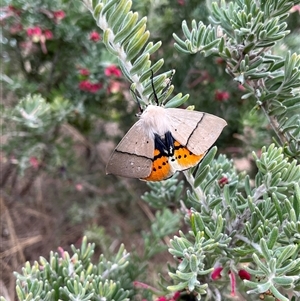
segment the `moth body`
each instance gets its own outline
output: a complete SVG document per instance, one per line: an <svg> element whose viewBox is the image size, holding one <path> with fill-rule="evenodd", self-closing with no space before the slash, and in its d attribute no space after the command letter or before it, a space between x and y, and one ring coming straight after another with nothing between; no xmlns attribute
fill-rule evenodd
<svg viewBox="0 0 300 301"><path fill-rule="evenodd" d="M168 116L168 114L166 114L167 110L160 106L148 105L148 106L142 114L139 121L141 127L144 129L145 133L150 139L154 139L155 135L156 134L162 137L169 131L170 131L170 122Z"/></svg>

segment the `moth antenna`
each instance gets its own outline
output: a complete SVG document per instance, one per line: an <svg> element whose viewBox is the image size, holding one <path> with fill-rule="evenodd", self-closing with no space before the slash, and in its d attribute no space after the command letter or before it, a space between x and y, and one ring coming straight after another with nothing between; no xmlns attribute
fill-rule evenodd
<svg viewBox="0 0 300 301"><path fill-rule="evenodd" d="M170 77L166 79L166 85L161 92L161 96L162 96L167 92L170 87L172 83L173 76L175 73L173 69L170 76ZM153 94L154 95L155 101L158 106L159 104L159 102L157 94L155 90L153 79L153 70L151 70L151 80L152 88L153 92L150 94L150 98Z"/></svg>
<svg viewBox="0 0 300 301"><path fill-rule="evenodd" d="M137 95L134 90L130 88L130 91L134 94L138 107L140 111L140 113L143 113L143 110L140 102L137 96Z"/></svg>
<svg viewBox="0 0 300 301"><path fill-rule="evenodd" d="M159 107L159 102L155 89L153 81L153 71L151 68L151 75L150 80L151 78L151 83L153 91L153 93L155 100L156 103Z"/></svg>

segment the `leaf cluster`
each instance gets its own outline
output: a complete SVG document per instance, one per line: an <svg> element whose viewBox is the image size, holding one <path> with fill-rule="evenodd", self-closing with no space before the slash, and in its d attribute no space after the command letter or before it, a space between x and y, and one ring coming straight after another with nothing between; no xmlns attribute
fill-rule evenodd
<svg viewBox="0 0 300 301"><path fill-rule="evenodd" d="M68 148L69 144L58 143L58 133L63 123L75 114L75 108L68 100L59 98L54 99L52 103L48 103L40 94L28 95L20 100L16 106L12 108L7 107L3 108L2 115L4 125L4 129L9 143L3 144L3 150L8 153L12 152L17 161L22 174L30 165L29 158L34 157L41 162L45 162L52 158L53 154L64 153L64 147ZM22 148L19 147L22 139Z"/></svg>
<svg viewBox="0 0 300 301"><path fill-rule="evenodd" d="M215 265L222 266L225 270L237 273L241 268L245 269L252 275L252 279L259 278L260 282L254 280L245 282L245 286L251 288L247 293L257 295L270 289L276 298L282 300L289 300L279 291L299 287L300 277L299 239L298 234L300 223L300 197L299 190L300 168L295 159L290 163L283 153L283 149L272 145L268 148L263 148L259 158L254 154L258 170L253 188L248 176L239 175L231 176L228 183L220 188L220 181L223 171L222 167L226 167L228 160L222 156L213 161L213 154L208 154L206 158L211 158L198 167L203 172L207 170L207 175L198 186L201 190L194 189L192 193L188 195L188 201L195 204L187 214L186 219L192 230L186 235L181 232L179 237L175 237L171 242L170 254L182 260L175 273L169 274L175 283L168 288L175 291L185 288L198 293L213 296L217 285L221 291L225 289L220 283L216 284L209 281L209 277ZM199 179L199 174L198 170L194 179L194 188ZM209 185L212 174L215 176L213 184ZM219 169L219 176L216 175L215 169ZM230 171L234 170L231 165Z"/></svg>
<svg viewBox="0 0 300 301"><path fill-rule="evenodd" d="M288 155L295 158L299 158L299 147L300 143L299 128L300 113L299 102L300 73L299 64L299 54L295 53L291 55L289 51L285 57L274 55L270 50L277 42L282 40L288 33L286 20L289 10L299 1L265 1L253 2L245 0L232 2L221 1L220 5L212 3L210 20L213 25L206 25L201 22L192 21L192 30L189 29L187 23L183 20L182 27L185 40L174 34L175 46L182 53L201 53L205 56L217 55L226 60L226 70L235 80L243 85L247 91L241 99L246 99L250 97L256 101L253 107L261 108L270 119L271 124L277 135L281 145L285 146L285 150Z"/></svg>
<svg viewBox="0 0 300 301"><path fill-rule="evenodd" d="M80 249L76 249L73 245L71 246L73 254L71 255L67 252L62 250L60 254L51 251L49 261L42 257L40 258L39 262L35 262L31 265L28 261L22 270L22 274L16 273L17 281L17 285L16 289L19 300L98 300L103 297L107 300L128 300L129 291L124 290L117 279L117 274L128 265L129 254L125 250L123 245L121 245L118 252L109 260L105 258L101 255L97 264L93 264L91 260L94 253L95 244L88 244L84 236Z"/></svg>
<svg viewBox="0 0 300 301"><path fill-rule="evenodd" d="M153 66L149 57L160 48L161 42L154 43L148 41L150 33L146 29L146 18L138 19L138 13L131 12L131 2L126 0L120 1L106 0L108 1L84 1L93 14L99 27L103 30L104 34L103 41L110 52L116 56L123 73L131 83L131 89L137 92L142 104L147 104L153 90L152 83L157 94L161 93L166 86L165 82L167 77L171 76L173 71L166 72L154 77L150 80L151 75L160 70L164 63L163 59L159 60ZM187 101L188 95L183 96L179 93L169 101L173 106L177 106ZM165 100L172 93L173 87L171 86L164 98Z"/></svg>

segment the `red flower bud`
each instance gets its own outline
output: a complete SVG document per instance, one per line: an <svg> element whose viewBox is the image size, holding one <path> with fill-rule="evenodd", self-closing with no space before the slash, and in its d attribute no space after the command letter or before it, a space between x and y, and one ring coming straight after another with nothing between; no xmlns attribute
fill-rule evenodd
<svg viewBox="0 0 300 301"><path fill-rule="evenodd" d="M165 296L161 296L159 297L154 301L168 301L168 300Z"/></svg>
<svg viewBox="0 0 300 301"><path fill-rule="evenodd" d="M95 93L103 87L102 83L92 83L88 80L84 80L79 83L79 88L80 90L92 93Z"/></svg>
<svg viewBox="0 0 300 301"><path fill-rule="evenodd" d="M106 68L105 69L104 74L107 76L112 76L121 77L122 74L120 69L114 65L112 65Z"/></svg>
<svg viewBox="0 0 300 301"><path fill-rule="evenodd" d="M33 168L37 170L38 169L40 164L37 158L35 157L30 157L29 160L30 164Z"/></svg>
<svg viewBox="0 0 300 301"><path fill-rule="evenodd" d="M244 280L244 279L246 280L250 280L251 278L250 272L249 274L246 270L242 269L240 270L239 270L238 274L241 279Z"/></svg>
<svg viewBox="0 0 300 301"><path fill-rule="evenodd" d="M80 75L85 76L89 76L90 73L88 69L83 68L79 70Z"/></svg>
<svg viewBox="0 0 300 301"><path fill-rule="evenodd" d="M224 101L228 100L230 95L229 94L227 91L216 90L215 93L215 98L216 100L221 102Z"/></svg>
<svg viewBox="0 0 300 301"><path fill-rule="evenodd" d="M27 34L29 37L36 36L41 36L42 34L42 29L40 27L36 26L37 27L32 27L27 29Z"/></svg>
<svg viewBox="0 0 300 301"><path fill-rule="evenodd" d="M94 31L90 33L89 38L90 40L94 42L98 42L99 41L101 37L100 38L100 34L95 31Z"/></svg>
<svg viewBox="0 0 300 301"><path fill-rule="evenodd" d="M212 272L211 275L211 279L214 280L220 279L222 277L221 274L221 273L223 269L223 267L219 266L220 267L216 267Z"/></svg>
<svg viewBox="0 0 300 301"><path fill-rule="evenodd" d="M179 299L180 295L180 292L178 291L176 292L175 292L173 296L173 300L177 301L175 300Z"/></svg>
<svg viewBox="0 0 300 301"><path fill-rule="evenodd" d="M220 57L219 57L215 59L216 64L221 65L226 62L224 60L224 59Z"/></svg>
<svg viewBox="0 0 300 301"><path fill-rule="evenodd" d="M224 187L225 185L229 183L229 182L228 178L224 176L225 177L223 177L220 179L219 179L218 183L220 187Z"/></svg>
<svg viewBox="0 0 300 301"><path fill-rule="evenodd" d="M56 20L59 21L63 19L64 17L65 19L65 12L61 10L57 10L59 11L53 11L53 15Z"/></svg>
<svg viewBox="0 0 300 301"><path fill-rule="evenodd" d="M121 83L115 80L112 80L109 84L108 88L108 92L111 93L116 94L114 93L118 93L121 89Z"/></svg>
<svg viewBox="0 0 300 301"><path fill-rule="evenodd" d="M53 35L52 31L51 31L47 29L45 30L44 31L44 35L46 40L50 40L53 39Z"/></svg>

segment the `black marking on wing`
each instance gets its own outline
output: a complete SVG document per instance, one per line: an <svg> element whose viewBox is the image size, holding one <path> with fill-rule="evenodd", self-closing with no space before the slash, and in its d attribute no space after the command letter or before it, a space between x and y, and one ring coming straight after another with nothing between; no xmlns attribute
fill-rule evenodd
<svg viewBox="0 0 300 301"><path fill-rule="evenodd" d="M191 138L195 131L203 120L206 114L204 112L202 117L198 122L196 126L189 136L187 140L187 142L185 146L187 146L189 143L190 138Z"/></svg>
<svg viewBox="0 0 300 301"><path fill-rule="evenodd" d="M148 157L140 155L139 155L132 153L121 151L116 149L115 152L126 154L133 156L139 157L152 160L154 159L152 157Z"/></svg>
<svg viewBox="0 0 300 301"><path fill-rule="evenodd" d="M174 139L170 132L169 131L165 133L165 137L163 138L162 139L159 135L155 134L155 150L156 148L159 152L159 154L155 156L154 155L153 161L159 158L166 156L168 157L173 156L174 152Z"/></svg>

